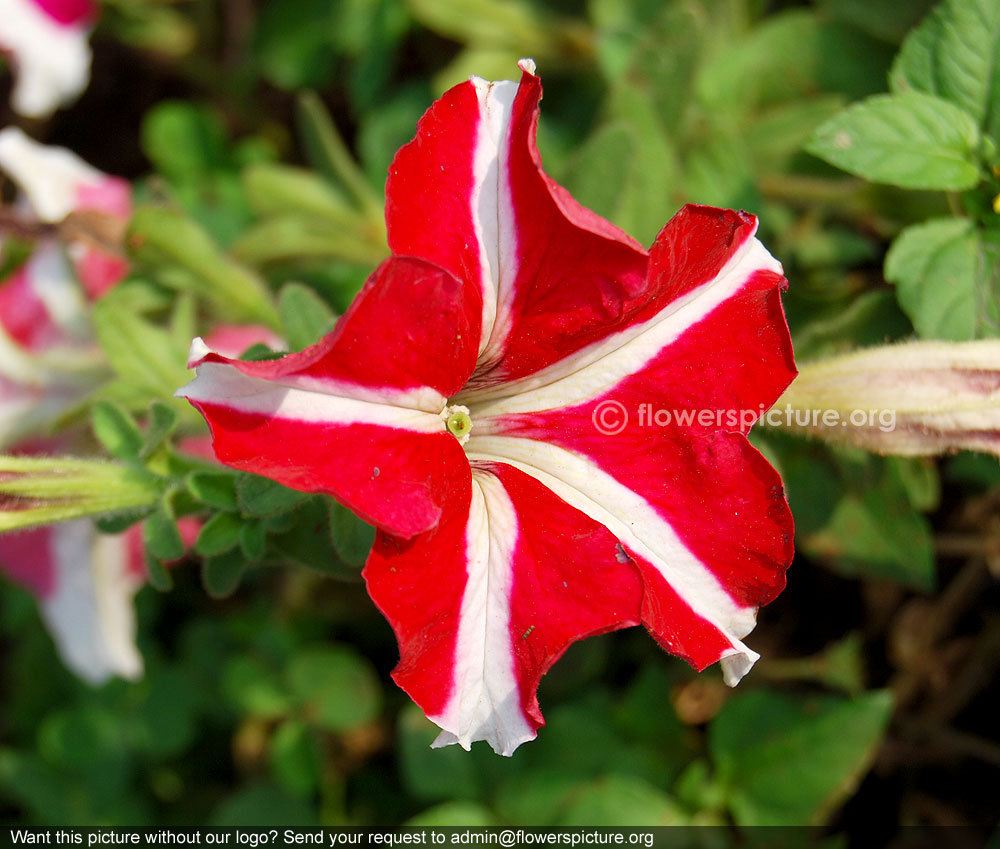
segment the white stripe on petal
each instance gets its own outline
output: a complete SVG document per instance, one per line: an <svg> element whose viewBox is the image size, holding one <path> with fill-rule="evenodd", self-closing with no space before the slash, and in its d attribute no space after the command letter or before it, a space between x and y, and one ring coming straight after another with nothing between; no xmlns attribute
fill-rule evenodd
<svg viewBox="0 0 1000 849"><path fill-rule="evenodd" d="M715 278L678 299L652 318L610 335L534 374L499 386L459 394L456 400L469 407L481 434L489 427L484 419L505 414L542 411L576 405L605 394L625 378L640 371L664 348L742 289L753 274L765 270L781 273L781 266L756 239L750 237L726 264Z"/></svg>
<svg viewBox="0 0 1000 849"><path fill-rule="evenodd" d="M452 696L443 712L430 718L443 729L433 744L435 748L457 743L468 750L473 742L485 739L498 754L510 756L521 743L534 739L536 733L522 711L509 628L515 552L519 534L516 510L500 481L488 473L474 471L472 498L466 536L467 581L462 600L456 647Z"/></svg>
<svg viewBox="0 0 1000 849"><path fill-rule="evenodd" d="M474 190L470 201L473 226L480 249L483 308L482 332L479 352L481 359L486 359L503 343L499 331L509 324L510 281L516 276L516 242L508 181L507 154L510 119L518 84L510 81L489 82L480 78L472 78L480 105L480 119L473 162Z"/></svg>
<svg viewBox="0 0 1000 849"><path fill-rule="evenodd" d="M129 679L139 678L143 670L142 660L135 643L136 627L133 598L140 581L128 571L126 539L123 535L110 536L98 534L90 521L80 520L56 525L52 536L53 558L57 572L55 590L41 602L42 614L65 664L84 680L96 685L115 675Z"/></svg>
<svg viewBox="0 0 1000 849"><path fill-rule="evenodd" d="M649 502L583 457L551 444L515 437L473 435L466 447L470 461L507 463L529 474L569 504L604 526L633 552L650 563L693 611L720 630L730 640L732 657L724 666L727 684L734 685L760 656L739 642L754 628L756 608L740 606L728 593L713 573L683 543L670 525Z"/></svg>
<svg viewBox="0 0 1000 849"><path fill-rule="evenodd" d="M177 391L176 395L241 411L297 421L343 425L364 424L389 427L419 433L439 433L446 428L439 415L443 402L433 413L414 408L417 398L398 392L390 392L390 397L379 398L373 390L369 390L372 399L330 394L326 385L323 391L296 386L294 377L278 381L247 376L228 364L208 362L198 366L196 378ZM344 389L356 395L365 393L365 387L351 387ZM414 402L403 407L401 400Z"/></svg>

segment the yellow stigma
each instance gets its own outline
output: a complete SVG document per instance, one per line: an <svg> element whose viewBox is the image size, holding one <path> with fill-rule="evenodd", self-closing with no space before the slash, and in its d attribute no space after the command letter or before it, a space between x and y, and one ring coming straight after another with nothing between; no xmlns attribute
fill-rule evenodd
<svg viewBox="0 0 1000 849"><path fill-rule="evenodd" d="M446 406L440 416L444 420L447 430L458 439L461 444L465 444L469 436L473 424L467 407L460 405Z"/></svg>

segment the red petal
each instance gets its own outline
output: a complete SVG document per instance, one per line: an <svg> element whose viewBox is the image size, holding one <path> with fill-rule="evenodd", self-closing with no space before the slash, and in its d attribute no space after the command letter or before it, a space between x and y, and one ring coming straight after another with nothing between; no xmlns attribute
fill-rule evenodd
<svg viewBox="0 0 1000 849"><path fill-rule="evenodd" d="M428 111L420 123L416 139L400 151L392 165L387 186L387 217L390 247L397 253L424 257L477 284L484 297L484 320L480 364L470 386L492 385L531 374L633 320L634 311L648 301L645 251L623 232L577 203L543 172L535 141L541 87L538 77L525 71L514 95L512 83L488 83L477 79L452 89Z"/></svg>
<svg viewBox="0 0 1000 849"><path fill-rule="evenodd" d="M255 362L234 361L210 352L191 366L207 362L226 362L249 377L314 385L366 387L383 394L387 389L403 392L420 392L429 388L445 400L459 390L473 369L479 329L479 295L473 287L423 260L393 257L385 261L374 273L331 333L306 350L274 360Z"/></svg>
<svg viewBox="0 0 1000 849"><path fill-rule="evenodd" d="M27 589L38 598L44 598L54 592L57 581L57 571L53 551L54 526L47 526L19 532L0 534L0 570L9 578Z"/></svg>
<svg viewBox="0 0 1000 849"><path fill-rule="evenodd" d="M466 483L470 472L459 442L446 431L439 412L473 367L480 309L477 292L442 270L417 260L391 259L381 266L332 333L311 349L273 361L241 362L209 352L196 359L199 377L181 392L204 414L213 431L215 452L223 463L267 476L299 490L330 493L374 525L406 538L435 526L452 491Z"/></svg>
<svg viewBox="0 0 1000 849"><path fill-rule="evenodd" d="M594 351L559 365L562 377L536 389L470 406L475 424L467 449L471 458L509 458L616 534L639 565L647 584L643 620L663 644L700 667L730 655L740 655L728 665L746 671L755 655L739 642L753 626L755 608L773 598L784 585L784 571L792 555L792 522L778 476L742 436L794 377L790 340L779 302L784 282L774 262L752 237L752 218L692 209L677 222L685 228L728 221L720 240L713 236L694 260L680 249L685 240L671 237L675 250L654 251L653 266L658 288L676 297L667 309ZM704 234L693 232L689 243L697 245ZM725 248L711 251L718 240Z"/></svg>
<svg viewBox="0 0 1000 849"><path fill-rule="evenodd" d="M543 720L535 697L540 678L573 641L638 623L641 592L638 575L608 530L565 503L529 476L509 466L498 464L479 468L464 498L456 501L437 529L406 543L380 534L364 571L370 594L394 627L402 656L393 677L443 730L436 745L487 740L496 751L509 756L520 743L533 738Z"/></svg>

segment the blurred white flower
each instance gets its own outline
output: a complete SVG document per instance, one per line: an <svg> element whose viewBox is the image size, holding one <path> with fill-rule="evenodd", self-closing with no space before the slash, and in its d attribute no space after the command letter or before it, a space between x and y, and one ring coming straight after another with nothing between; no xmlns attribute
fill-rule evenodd
<svg viewBox="0 0 1000 849"><path fill-rule="evenodd" d="M15 74L15 83L12 94L12 108L25 117L44 118L61 106L77 98L89 83L91 56L88 38L98 10L92 0L0 0L0 51L7 56Z"/></svg>

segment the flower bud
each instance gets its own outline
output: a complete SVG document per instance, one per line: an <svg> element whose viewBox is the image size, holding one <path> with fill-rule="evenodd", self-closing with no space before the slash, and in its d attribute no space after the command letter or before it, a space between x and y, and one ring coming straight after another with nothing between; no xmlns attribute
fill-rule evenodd
<svg viewBox="0 0 1000 849"><path fill-rule="evenodd" d="M766 422L834 442L849 443L880 454L923 456L966 450L982 451L1000 456L1000 341L955 342L921 341L871 348L800 366L799 375L766 418Z"/></svg>

